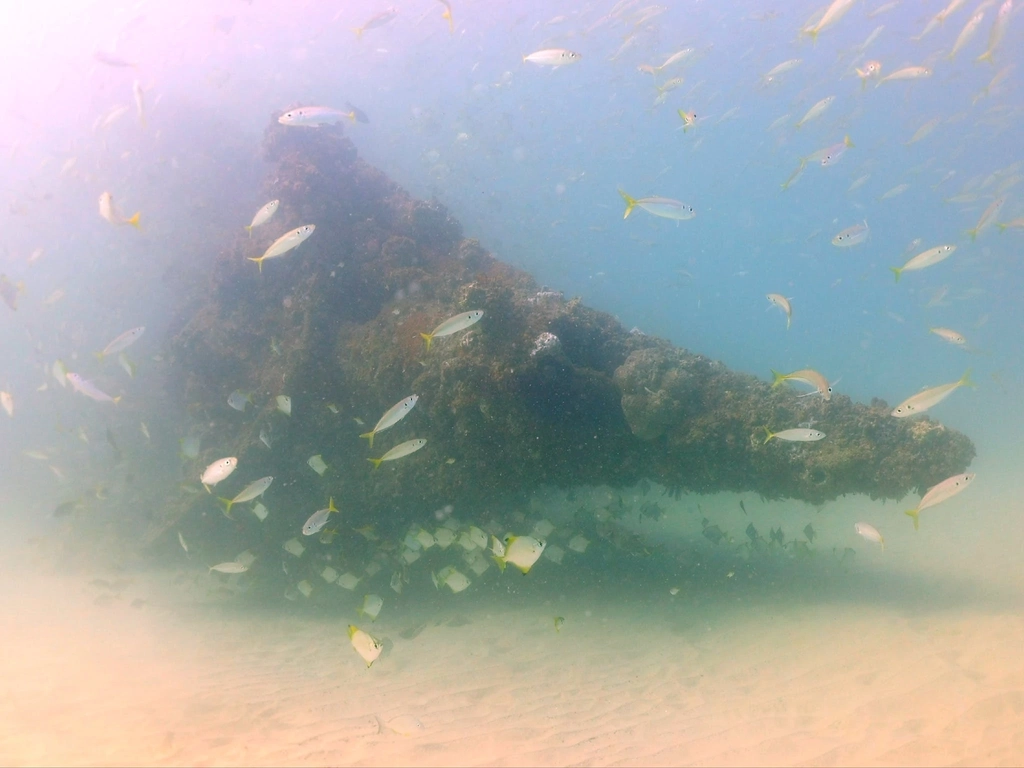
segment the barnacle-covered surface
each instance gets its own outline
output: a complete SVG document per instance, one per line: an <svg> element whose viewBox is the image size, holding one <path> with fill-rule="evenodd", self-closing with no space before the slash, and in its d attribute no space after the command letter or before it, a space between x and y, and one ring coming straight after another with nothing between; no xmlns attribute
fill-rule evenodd
<svg viewBox="0 0 1024 768"><path fill-rule="evenodd" d="M477 242L463 237L459 224L442 205L414 199L361 159L339 129L288 129L274 121L266 131L264 149L271 166L263 196L283 201L272 232L252 240L242 234L219 255L206 293L191 305L171 348L172 389L189 430L204 430L202 453L185 467L191 479L216 457L237 455L243 481L274 474L271 514L262 524L210 514L214 504L207 494L184 494L155 519L147 542L169 542L183 517L202 529L205 541L227 541L258 553L296 534L308 516L334 496L345 525L395 533L440 505L494 512L542 485L631 485L648 478L676 492L755 491L770 499L786 497L819 503L850 493L896 499L965 469L975 454L969 438L928 419L894 420L884 403L858 404L838 393L829 402L770 384L654 337L628 331L610 316L538 285L529 275L497 260ZM279 234L308 222L317 230L299 249L263 264L262 274L251 261ZM415 392L420 402L400 424L377 435L372 451L361 437L389 406ZM420 336L453 315L482 308L484 319L464 332L435 340L429 352ZM810 421L828 437L818 443L765 442L765 427L776 431ZM425 449L375 470L366 459L412 437L428 439ZM226 397L234 388L254 389L256 408L240 414L227 406ZM318 453L329 466L321 478L306 463ZM292 416L277 411L275 396L292 397ZM269 450L259 439L261 431L273 437Z"/></svg>

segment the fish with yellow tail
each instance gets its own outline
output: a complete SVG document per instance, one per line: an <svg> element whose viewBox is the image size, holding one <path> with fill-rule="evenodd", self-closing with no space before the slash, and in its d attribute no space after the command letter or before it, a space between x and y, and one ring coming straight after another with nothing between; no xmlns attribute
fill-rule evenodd
<svg viewBox="0 0 1024 768"><path fill-rule="evenodd" d="M222 481L232 474L237 467L238 463L237 457L226 457L217 460L208 465L200 477L200 481L209 494L211 487Z"/></svg>
<svg viewBox="0 0 1024 768"><path fill-rule="evenodd" d="M682 109L678 109L677 112L683 123L683 129L684 133L690 128L695 126L697 121L697 115L695 111L687 112Z"/></svg>
<svg viewBox="0 0 1024 768"><path fill-rule="evenodd" d="M454 25L451 5L449 0L437 0L446 8L442 14L442 18L448 21L449 31L450 35L454 33Z"/></svg>
<svg viewBox="0 0 1024 768"><path fill-rule="evenodd" d="M411 411L418 401L418 395L413 394L407 397L397 403L388 409L381 417L373 428L369 431L360 435L361 438L367 438L369 441L369 447L372 449L374 437L378 433L393 426L401 420Z"/></svg>
<svg viewBox="0 0 1024 768"><path fill-rule="evenodd" d="M145 326L140 326L123 332L107 344L105 348L95 354L98 360L103 361L106 357L123 351L136 342L145 333Z"/></svg>
<svg viewBox="0 0 1024 768"><path fill-rule="evenodd" d="M522 536L506 535L503 542L492 536L491 547L492 557L503 573L507 564L511 563L525 575L542 555L546 546L546 542L530 536Z"/></svg>
<svg viewBox="0 0 1024 768"><path fill-rule="evenodd" d="M787 321L786 327L788 331L791 325L792 307L789 299L781 294L775 293L770 293L765 295L770 303L768 308L777 307L785 313Z"/></svg>
<svg viewBox="0 0 1024 768"><path fill-rule="evenodd" d="M943 502L965 490L976 477L976 473L963 473L948 478L929 489L915 508L904 512L913 519L915 530L919 530L919 512Z"/></svg>
<svg viewBox="0 0 1024 768"><path fill-rule="evenodd" d="M229 519L233 519L230 513L231 509L234 504L250 501L263 495L275 479L271 476L266 476L251 483L247 486L232 499L222 498L218 499L225 507L224 513Z"/></svg>
<svg viewBox="0 0 1024 768"><path fill-rule="evenodd" d="M881 76L882 68L881 62L874 60L870 60L864 64L864 68L855 68L855 72L862 82L862 90L867 88L868 80L876 79Z"/></svg>
<svg viewBox="0 0 1024 768"><path fill-rule="evenodd" d="M559 67L574 63L579 61L581 57L578 53L564 49L542 49L526 55L522 55L522 59L524 63L531 63L543 66Z"/></svg>
<svg viewBox="0 0 1024 768"><path fill-rule="evenodd" d="M922 390L899 404L891 413L892 417L903 418L921 413L940 403L954 392L958 388L966 386L975 387L974 383L970 377L970 369L968 369L961 378L957 381Z"/></svg>
<svg viewBox="0 0 1024 768"><path fill-rule="evenodd" d="M253 229L262 225L271 219L278 209L280 201L275 199L262 206L256 213L253 218L251 223L245 227L251 239Z"/></svg>
<svg viewBox="0 0 1024 768"><path fill-rule="evenodd" d="M895 281L898 282L903 272L908 271L914 271L926 268L942 262L954 253L958 249L956 245L948 244L929 249L916 255L910 259L901 267L890 267L889 269L894 273Z"/></svg>
<svg viewBox="0 0 1024 768"><path fill-rule="evenodd" d="M763 426L766 436L764 442L765 445L773 438L784 441L791 442L815 442L823 439L826 437L825 433L809 428L794 428L782 430L778 432L771 432L767 426Z"/></svg>
<svg viewBox="0 0 1024 768"><path fill-rule="evenodd" d="M330 513L337 513L338 511L333 502L333 496L329 500L328 508L319 510L309 517L303 527L302 531L304 536L310 536L320 532L326 526Z"/></svg>
<svg viewBox="0 0 1024 768"><path fill-rule="evenodd" d="M993 54L1005 35L1009 20L1013 10L1013 0L1005 0L998 10L996 19L990 32L989 42L986 51L976 58L976 62L986 61L993 62Z"/></svg>
<svg viewBox="0 0 1024 768"><path fill-rule="evenodd" d="M876 88L882 84L890 81L913 80L931 77L933 73L930 68L923 66L909 66L896 71L880 79L876 85Z"/></svg>
<svg viewBox="0 0 1024 768"><path fill-rule="evenodd" d="M348 635L353 648L365 662L368 669L379 657L383 649L383 644L378 640L354 625L348 625Z"/></svg>
<svg viewBox="0 0 1024 768"><path fill-rule="evenodd" d="M635 208L639 208L655 216L677 221L692 220L696 214L692 207L674 199L653 196L636 199L630 196L621 189L618 192L627 205L622 219L628 218Z"/></svg>
<svg viewBox="0 0 1024 768"><path fill-rule="evenodd" d="M262 256L257 258L249 257L249 260L254 261L259 267L261 273L263 260L279 257L302 244L315 230L315 225L309 224L294 229L277 239L266 251Z"/></svg>
<svg viewBox="0 0 1024 768"><path fill-rule="evenodd" d="M111 192L104 192L100 195L99 202L99 212L102 218L113 224L117 225L130 224L136 228L140 228L140 212L136 212L133 216L126 218L117 209L114 204Z"/></svg>
<svg viewBox="0 0 1024 768"><path fill-rule="evenodd" d="M772 369L773 379L772 387L773 389L788 381L795 381L807 384L813 387L815 391L806 394L820 394L825 401L830 401L833 389L827 379L818 372L812 369L802 369L788 374L784 374Z"/></svg>
<svg viewBox="0 0 1024 768"><path fill-rule="evenodd" d="M801 30L802 34L810 36L815 43L820 32L838 22L850 9L856 0L833 0L817 23L806 27Z"/></svg>
<svg viewBox="0 0 1024 768"><path fill-rule="evenodd" d="M967 230L966 234L968 234L973 242L981 232L993 225L1005 204L1007 199L1004 195L996 199L985 209L974 228Z"/></svg>
<svg viewBox="0 0 1024 768"><path fill-rule="evenodd" d="M392 461L409 455L423 448L427 444L427 439L414 439L402 443L392 448L379 458L371 458L367 459L373 466L376 470L384 461Z"/></svg>
<svg viewBox="0 0 1024 768"><path fill-rule="evenodd" d="M867 541L880 544L882 551L885 551L885 546L884 537L875 527L870 524L862 522L859 522L854 525L855 532Z"/></svg>
<svg viewBox="0 0 1024 768"><path fill-rule="evenodd" d="M76 391L98 402L108 402L116 405L121 400L121 396L112 397L98 388L91 382L85 379L80 375L76 373L68 372L65 377L67 382L71 384L72 388Z"/></svg>
<svg viewBox="0 0 1024 768"><path fill-rule="evenodd" d="M447 319L428 333L419 333L426 343L426 351L429 352L434 338L446 337L467 329L481 320L484 314L483 310L471 310Z"/></svg>
<svg viewBox="0 0 1024 768"><path fill-rule="evenodd" d="M397 16L398 12L395 7L390 7L385 10L376 14L370 18L360 27L351 29L355 34L357 39L361 39L362 35L367 31L382 27L393 21Z"/></svg>

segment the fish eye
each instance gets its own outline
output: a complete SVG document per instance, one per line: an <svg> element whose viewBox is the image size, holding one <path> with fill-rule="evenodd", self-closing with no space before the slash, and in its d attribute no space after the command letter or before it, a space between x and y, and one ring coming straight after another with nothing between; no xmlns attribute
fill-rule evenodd
<svg viewBox="0 0 1024 768"><path fill-rule="evenodd" d="M831 386L830 385L827 389L828 393L830 393L831 394L833 390Z"/></svg>

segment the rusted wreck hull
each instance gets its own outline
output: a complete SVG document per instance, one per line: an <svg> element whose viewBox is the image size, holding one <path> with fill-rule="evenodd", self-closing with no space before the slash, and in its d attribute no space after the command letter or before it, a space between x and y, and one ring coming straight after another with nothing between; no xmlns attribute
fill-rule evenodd
<svg viewBox="0 0 1024 768"><path fill-rule="evenodd" d="M247 475L291 475L292 481L275 489L287 511L266 521L267 530L293 528L330 496L340 499L349 522L399 526L445 503L465 507L488 505L546 484L627 486L646 478L682 492L748 491L821 503L849 493L896 499L967 468L976 451L967 436L929 420L894 420L883 402L860 405L843 396L804 398L653 337L629 332L609 315L542 289L525 273L499 261L470 239L442 206L413 199L359 157L351 143L338 131L288 129L273 123L265 135L266 158L275 165L263 192L282 201L276 232L315 222L316 233L294 253L265 264L261 275L247 258L263 248L241 236L217 262L206 298L171 345L178 394L190 422L206 424L216 437L187 471L192 474L220 455L237 455ZM372 455L360 436L386 408L413 392L421 398L409 418L377 437ZM484 319L464 333L435 341L429 353L419 335L446 318L471 309L484 309ZM764 442L763 424L779 430L812 419L828 438L815 444ZM424 450L375 471L366 459L412 437L428 438ZM260 411L240 420L224 400L240 381L256 388ZM209 500L190 496L171 508L152 531L151 540ZM287 393L294 403L291 418L275 413L274 395ZM260 428L272 423L277 440L269 451L258 440ZM317 453L330 467L321 479L305 465Z"/></svg>

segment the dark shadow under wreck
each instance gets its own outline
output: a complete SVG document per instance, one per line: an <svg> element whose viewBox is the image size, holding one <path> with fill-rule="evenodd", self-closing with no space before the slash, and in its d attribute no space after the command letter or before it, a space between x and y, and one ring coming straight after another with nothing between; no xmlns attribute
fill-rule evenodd
<svg viewBox="0 0 1024 768"><path fill-rule="evenodd" d="M258 550L297 533L307 516L333 496L352 528L370 523L394 532L445 503L472 510L522 495L543 484L628 486L647 478L678 492L755 491L768 498L792 498L818 504L848 493L896 499L964 470L976 453L968 437L929 419L894 419L885 403L857 404L845 396L803 398L654 337L629 332L609 315L540 288L529 275L496 259L475 241L463 238L461 228L442 205L413 199L378 170L364 163L341 130L285 128L274 121L265 133L264 154L272 166L262 197L282 200L272 235L312 222L317 232L295 252L263 265L262 275L247 257L259 255L269 235L250 241L243 233L218 259L206 294L171 343L172 385L189 423L206 425L203 451L185 470L192 480L216 457L238 456L239 487L262 475L275 475L273 514L251 535L217 513L208 494L183 496L154 521L147 542L169 542L184 518L218 527L218 537ZM413 392L421 399L409 417L376 438L373 454L359 437L387 408ZM450 316L472 309L484 309L484 319L463 334L437 340L427 353L420 335ZM777 430L811 420L828 438L809 444L764 441L763 424ZM366 459L415 436L429 440L423 451L375 470ZM228 408L226 396L238 386L256 391L257 411L242 415ZM306 465L312 455L321 455L329 468L321 478ZM277 411L276 395L292 398L291 416ZM274 437L270 450L259 439L268 428Z"/></svg>

